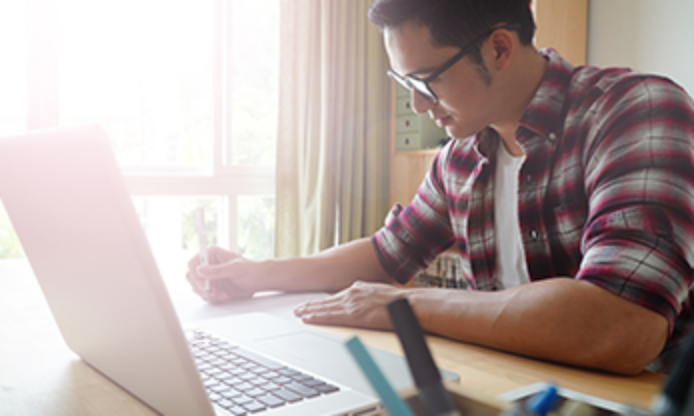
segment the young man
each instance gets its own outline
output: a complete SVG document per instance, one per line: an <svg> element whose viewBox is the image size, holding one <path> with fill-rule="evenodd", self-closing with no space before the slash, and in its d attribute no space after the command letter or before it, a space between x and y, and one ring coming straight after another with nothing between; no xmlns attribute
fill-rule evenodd
<svg viewBox="0 0 694 416"><path fill-rule="evenodd" d="M395 210L389 223L371 238L358 240L309 257L253 262L219 248L210 249L211 267L198 267L196 259L191 260L188 277L198 294L200 281L210 279L214 288L204 296L211 302L222 302L263 290L313 290L340 291L324 300L300 305L295 311L305 322L380 328L391 327L384 305L398 297L408 297L424 329L435 334L539 358L627 374L639 373L644 367L662 371L691 324L690 288L694 261L694 105L682 90L666 79L636 74L622 69L573 68L554 51L537 51L531 43L535 25L526 0L375 0L369 16L382 31L392 68L390 76L410 90L414 111L427 112L453 139L437 156L415 199L404 210ZM422 288L408 290L391 283L403 283L453 243L460 253L469 290Z"/></svg>

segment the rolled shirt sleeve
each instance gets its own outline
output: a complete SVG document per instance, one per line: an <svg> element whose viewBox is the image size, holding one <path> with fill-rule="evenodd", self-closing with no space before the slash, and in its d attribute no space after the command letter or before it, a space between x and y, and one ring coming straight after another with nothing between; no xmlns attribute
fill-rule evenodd
<svg viewBox="0 0 694 416"><path fill-rule="evenodd" d="M444 187L441 179L444 172L444 161L449 153L451 142L437 154L415 197L404 209L397 203L388 215L386 225L375 233L372 239L380 261L385 270L400 283L405 283L409 280L420 270L425 267L440 253L448 248L454 241L450 223Z"/></svg>
<svg viewBox="0 0 694 416"><path fill-rule="evenodd" d="M619 296L655 311L667 318L672 334L676 320L689 296L694 260L694 125L691 100L675 85L664 79L633 76L611 86L604 100L595 101L594 110L599 116L593 124L586 149L585 187L589 198L589 214L582 243L583 257L577 278L591 282Z"/></svg>

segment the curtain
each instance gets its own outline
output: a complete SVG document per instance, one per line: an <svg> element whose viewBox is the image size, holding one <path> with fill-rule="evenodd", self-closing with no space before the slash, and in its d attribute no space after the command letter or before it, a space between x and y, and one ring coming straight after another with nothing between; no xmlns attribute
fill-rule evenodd
<svg viewBox="0 0 694 416"><path fill-rule="evenodd" d="M280 89L276 176L276 215L275 248L277 257L308 255L332 246L371 234L381 226L388 209L388 196L390 141L390 82L385 74L388 64L381 35L366 17L371 0L281 0Z"/></svg>

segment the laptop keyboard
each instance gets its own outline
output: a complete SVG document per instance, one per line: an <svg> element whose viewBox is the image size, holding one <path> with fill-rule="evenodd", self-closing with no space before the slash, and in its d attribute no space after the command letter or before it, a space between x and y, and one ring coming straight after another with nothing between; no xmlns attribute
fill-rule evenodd
<svg viewBox="0 0 694 416"><path fill-rule="evenodd" d="M188 332L188 339L191 350L210 400L233 415L238 416L257 413L274 408L311 399L339 391L338 387L264 357L198 330Z"/></svg>

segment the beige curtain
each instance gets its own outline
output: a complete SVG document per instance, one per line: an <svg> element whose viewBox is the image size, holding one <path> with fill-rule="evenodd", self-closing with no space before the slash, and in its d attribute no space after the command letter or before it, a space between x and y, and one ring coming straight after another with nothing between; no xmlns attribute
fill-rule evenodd
<svg viewBox="0 0 694 416"><path fill-rule="evenodd" d="M390 83L385 75L388 65L381 35L366 17L371 0L281 0L281 49L279 129L277 151L276 202L276 253L278 257L307 255L334 245L371 234L382 225L388 206Z"/></svg>

